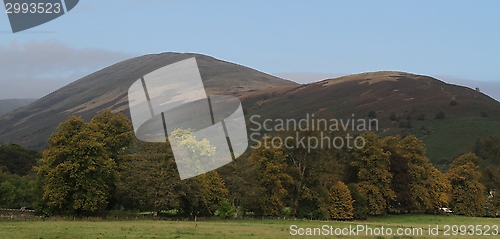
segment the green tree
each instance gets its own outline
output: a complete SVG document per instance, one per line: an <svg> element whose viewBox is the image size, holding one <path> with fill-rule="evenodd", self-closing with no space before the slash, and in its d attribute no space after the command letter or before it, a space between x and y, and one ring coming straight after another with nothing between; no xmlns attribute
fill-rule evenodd
<svg viewBox="0 0 500 239"><path fill-rule="evenodd" d="M359 220L366 220L368 216L369 212L368 205L366 198L362 195L361 195L357 189L356 185L353 183L351 183L347 185L349 190L351 194L351 198L353 199L353 218Z"/></svg>
<svg viewBox="0 0 500 239"><path fill-rule="evenodd" d="M482 140L481 144L480 149L484 150L485 153L488 158L493 164L500 165L500 135L492 135Z"/></svg>
<svg viewBox="0 0 500 239"><path fill-rule="evenodd" d="M481 173L479 172L477 164L481 159L471 153L469 153L459 157L452 162L450 170L447 175L451 183L452 195L451 205L453 210L458 214L470 216L481 216L485 215L485 205L486 201L485 192L485 186L479 181L481 177Z"/></svg>
<svg viewBox="0 0 500 239"><path fill-rule="evenodd" d="M19 208L25 206L37 206L38 200L37 190L36 185L36 176L34 175L20 176L16 174L12 174L8 172L0 172L0 208Z"/></svg>
<svg viewBox="0 0 500 239"><path fill-rule="evenodd" d="M485 185L488 195L487 206L487 216L497 216L500 212L500 145L500 135L493 135L477 141L474 150L475 154L485 159L483 163L479 165L481 170L482 174L481 182Z"/></svg>
<svg viewBox="0 0 500 239"><path fill-rule="evenodd" d="M3 181L0 185L0 205L7 208L13 208L13 206L15 202L17 197L16 188L10 181Z"/></svg>
<svg viewBox="0 0 500 239"><path fill-rule="evenodd" d="M227 219L232 216L234 216L237 210L237 208L229 202L228 201L224 201L220 203L219 207L215 213L214 214L214 215L222 218Z"/></svg>
<svg viewBox="0 0 500 239"><path fill-rule="evenodd" d="M17 144L1 145L0 148L0 168L5 168L4 172L5 171L23 176L33 172L33 166L35 166L37 159L41 157L40 152L33 150L28 150Z"/></svg>

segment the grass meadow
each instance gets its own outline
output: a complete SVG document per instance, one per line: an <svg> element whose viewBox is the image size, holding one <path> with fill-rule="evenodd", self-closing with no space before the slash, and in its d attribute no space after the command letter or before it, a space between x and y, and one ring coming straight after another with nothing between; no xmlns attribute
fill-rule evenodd
<svg viewBox="0 0 500 239"><path fill-rule="evenodd" d="M356 235L341 236L345 238L497 238L493 225L500 226L500 218L478 218L448 215L391 215L372 218L366 221L321 221L299 220L262 220L254 219L238 220L184 221L146 220L125 220L79 219L74 220L62 219L53 219L20 221L4 220L0 221L0 238L4 239L17 238L35 238L39 239L54 238L175 238L287 238L301 237L316 238L337 238L336 235L327 234L311 236L290 235L300 233L299 228L304 228L302 232L306 234L306 228L320 228L325 225L335 228L345 228L361 226L372 229L372 235L361 232ZM454 233L450 228L454 225L479 226L484 229L486 224L492 227L489 231L490 236L478 235L479 231L473 232L466 231ZM410 232L415 228L422 228L422 235L396 235L398 227ZM377 229L383 226L386 233L391 228L393 235L375 235ZM429 235L429 225L433 228L439 227L437 236ZM445 235L446 225L450 225L449 236ZM295 229L291 230L291 225L296 225Z"/></svg>

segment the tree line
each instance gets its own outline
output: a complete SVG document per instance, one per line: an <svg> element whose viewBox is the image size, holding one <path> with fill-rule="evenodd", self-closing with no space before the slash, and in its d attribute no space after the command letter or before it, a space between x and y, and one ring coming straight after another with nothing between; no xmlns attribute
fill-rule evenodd
<svg viewBox="0 0 500 239"><path fill-rule="evenodd" d="M105 110L88 122L74 116L59 125L56 131L49 139L49 148L40 155L16 145L0 146L0 207L14 208L28 205L35 207L41 215L102 215L112 211L151 212L155 215L182 217L286 217L341 220L362 219L375 215L413 213L439 213L440 208L450 208L457 214L471 216L498 216L500 212L500 202L497 192L500 187L500 136L494 135L478 141L473 151L454 159L446 173L440 171L429 162L423 142L414 136L389 136L382 138L373 133L362 134L366 142L365 147L348 149L315 149L308 153L307 149L291 147L278 147L269 141L261 141L261 146L242 156L230 164L205 174L185 180L180 180L171 148L169 143L145 143L136 141L128 117ZM197 153L202 154L210 153L210 148L193 138L184 136L181 142L201 148ZM312 137L320 132L304 132ZM35 165L31 170L24 164ZM286 133L275 137L287 137Z"/></svg>

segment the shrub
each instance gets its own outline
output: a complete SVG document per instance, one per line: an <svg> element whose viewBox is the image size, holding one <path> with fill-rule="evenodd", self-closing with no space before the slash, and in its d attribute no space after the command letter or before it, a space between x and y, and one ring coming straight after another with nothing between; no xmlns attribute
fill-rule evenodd
<svg viewBox="0 0 500 239"><path fill-rule="evenodd" d="M236 211L236 207L235 207L230 203L227 201L222 201L219 206L219 207L215 213L213 214L216 216L227 219L228 218L234 215Z"/></svg>
<svg viewBox="0 0 500 239"><path fill-rule="evenodd" d="M376 118L377 117L377 113L375 111L371 110L370 112L369 110L368 117L371 118Z"/></svg>
<svg viewBox="0 0 500 239"><path fill-rule="evenodd" d="M450 101L450 106L457 106L458 104L459 103L455 100L451 100L453 101Z"/></svg>
<svg viewBox="0 0 500 239"><path fill-rule="evenodd" d="M404 121L400 121L399 123L399 127L402 128L412 128L412 125L411 120L408 120Z"/></svg>
<svg viewBox="0 0 500 239"><path fill-rule="evenodd" d="M481 117L486 118L488 117L488 113L485 111L481 111L480 113Z"/></svg>
<svg viewBox="0 0 500 239"><path fill-rule="evenodd" d="M441 111L435 115L435 119L445 119L445 113L442 111Z"/></svg>
<svg viewBox="0 0 500 239"><path fill-rule="evenodd" d="M284 207L282 211L283 215L285 218L290 216L292 211L290 207Z"/></svg>
<svg viewBox="0 0 500 239"><path fill-rule="evenodd" d="M425 119L425 114L422 113L418 115L416 119L419 121L424 121Z"/></svg>
<svg viewBox="0 0 500 239"><path fill-rule="evenodd" d="M395 113L392 113L389 118L391 121L396 121L397 119L397 117Z"/></svg>

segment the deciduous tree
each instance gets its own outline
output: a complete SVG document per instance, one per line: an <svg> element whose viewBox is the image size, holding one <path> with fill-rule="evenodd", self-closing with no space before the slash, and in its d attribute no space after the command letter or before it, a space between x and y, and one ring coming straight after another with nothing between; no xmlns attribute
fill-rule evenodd
<svg viewBox="0 0 500 239"><path fill-rule="evenodd" d="M395 198L394 192L391 188L391 184L392 176L390 172L390 153L383 151L381 143L376 134L371 132L363 134L366 143L363 148L353 148L349 153L350 164L355 170L357 172L355 181L357 189L362 196L367 200L370 215L375 215L386 214L388 207L388 203Z"/></svg>
<svg viewBox="0 0 500 239"><path fill-rule="evenodd" d="M396 193L396 210L409 212L435 212L440 208L448 205L450 198L450 187L449 182L445 176L431 164L430 160L425 156L426 152L423 142L412 135L402 139L398 136L388 136L383 140L384 148L391 153L391 172L394 176L392 180L392 186Z"/></svg>
<svg viewBox="0 0 500 239"><path fill-rule="evenodd" d="M288 195L287 186L292 184L292 177L286 173L287 169L286 156L283 149L278 145L271 143L273 142L261 140L261 147L254 149L250 157L252 161L258 162L260 175L258 175L259 183L258 187L262 187L263 191L263 194L259 196L258 202L261 215L270 216L277 216L281 215L283 208L286 207L286 199Z"/></svg>
<svg viewBox="0 0 500 239"><path fill-rule="evenodd" d="M106 151L103 144L96 139L103 138L102 134L93 130L79 117L72 116L67 121L60 124L56 131L49 139L49 149L43 152L43 156L41 164L38 168L38 173L42 177L43 189L43 200L50 211L53 212L67 214L88 214L104 209L108 204L110 196L109 189L114 185L116 177L115 165L113 160L107 157Z"/></svg>
<svg viewBox="0 0 500 239"><path fill-rule="evenodd" d="M447 175L451 183L452 190L452 198L451 205L453 210L458 214L470 216L483 216L485 213L485 206L486 200L485 193L485 186L480 182L481 174L478 169L479 169L476 162L480 162L480 158L471 153L469 153L459 157L452 162L450 170Z"/></svg>

